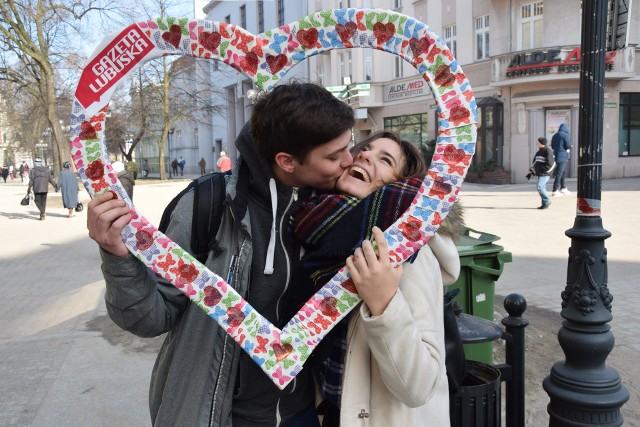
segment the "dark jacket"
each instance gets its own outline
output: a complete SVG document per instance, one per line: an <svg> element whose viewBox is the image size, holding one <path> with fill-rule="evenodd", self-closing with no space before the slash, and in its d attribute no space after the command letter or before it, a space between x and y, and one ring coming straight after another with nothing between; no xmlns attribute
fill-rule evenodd
<svg viewBox="0 0 640 427"><path fill-rule="evenodd" d="M152 373L149 401L152 422L159 426L225 426L246 427L253 425L276 425L276 410L280 411L279 417L286 422L294 412L311 405L314 396L310 376L303 372L282 392L219 325L173 286L157 276L133 256L115 257L101 250L102 268L107 287L105 297L109 316L122 328L143 337L167 334ZM271 322L277 323L276 308L288 283L297 258L292 238L286 232L286 218L293 200L292 188L276 184L277 207L275 217L277 226L272 274L265 273L273 217L269 181L273 176L270 168L256 156L246 125L236 143L241 156L238 170L227 183L227 199L217 238L225 252L216 257L210 254L205 266L227 280L231 268L234 273L231 285ZM192 216L193 193L187 193L173 211L167 235L183 248L189 248ZM258 424L258 420L269 420L268 424Z"/></svg>
<svg viewBox="0 0 640 427"><path fill-rule="evenodd" d="M568 150L572 149L572 144L571 144L568 126L563 122L559 127L558 132L552 136L551 146L557 163L563 163L568 162L569 158L569 154Z"/></svg>
<svg viewBox="0 0 640 427"><path fill-rule="evenodd" d="M135 178L127 171L125 170L118 173L118 178L121 184L124 188L126 192L130 199L133 199L133 193L135 182Z"/></svg>
<svg viewBox="0 0 640 427"><path fill-rule="evenodd" d="M555 163L553 151L547 144L538 150L534 156L533 163L531 168L536 176L547 176L551 174L555 167Z"/></svg>
<svg viewBox="0 0 640 427"><path fill-rule="evenodd" d="M49 182L55 188L57 188L57 185L48 167L42 166L36 166L30 170L28 191L33 190L34 193L48 193L49 189Z"/></svg>

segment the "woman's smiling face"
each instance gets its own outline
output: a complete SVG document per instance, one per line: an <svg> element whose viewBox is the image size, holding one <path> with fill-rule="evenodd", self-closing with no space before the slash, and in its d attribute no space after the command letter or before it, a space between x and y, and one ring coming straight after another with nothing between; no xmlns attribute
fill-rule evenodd
<svg viewBox="0 0 640 427"><path fill-rule="evenodd" d="M377 189L386 184L396 181L401 174L405 160L404 155L400 146L397 142L389 138L383 137L372 141L360 152L354 156L354 161L352 166L346 169L337 182L336 188L340 193L349 195L362 199Z"/></svg>

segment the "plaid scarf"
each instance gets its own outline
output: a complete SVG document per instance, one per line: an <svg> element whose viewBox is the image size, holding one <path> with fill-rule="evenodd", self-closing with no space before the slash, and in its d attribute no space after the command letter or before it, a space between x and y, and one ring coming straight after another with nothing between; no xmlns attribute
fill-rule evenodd
<svg viewBox="0 0 640 427"><path fill-rule="evenodd" d="M286 299L297 307L286 319L290 319L300 307L344 265L346 259L364 240L371 238L371 229L376 225L384 231L395 222L408 208L415 197L423 181L424 175L385 185L361 201L354 197L334 194L323 194L312 197L299 204L292 215L291 226L296 237L303 245L305 252L294 275L295 291ZM316 350L315 364L320 381L322 396L339 407L344 367L348 321L346 316L330 333Z"/></svg>

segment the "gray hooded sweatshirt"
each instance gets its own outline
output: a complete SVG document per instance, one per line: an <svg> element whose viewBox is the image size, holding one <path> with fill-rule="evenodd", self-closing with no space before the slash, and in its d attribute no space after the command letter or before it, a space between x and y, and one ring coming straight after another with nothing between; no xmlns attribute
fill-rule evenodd
<svg viewBox="0 0 640 427"><path fill-rule="evenodd" d="M124 329L142 337L152 337L167 333L153 369L149 399L152 423L157 426L230 426L278 426L313 403L313 380L306 369L282 392L217 323L173 286L157 276L133 256L115 257L101 250L102 269L107 287L105 296L108 313L114 322ZM206 263L208 268L227 280L233 277L230 284L270 321L276 323L281 296L288 285L298 251L287 229L287 221L293 200L292 189L276 182L269 166L255 154L247 125L235 141L241 157L228 184L224 213L216 239L225 250L217 258L211 252ZM190 245L193 193L187 193L175 208L166 234L186 250Z"/></svg>

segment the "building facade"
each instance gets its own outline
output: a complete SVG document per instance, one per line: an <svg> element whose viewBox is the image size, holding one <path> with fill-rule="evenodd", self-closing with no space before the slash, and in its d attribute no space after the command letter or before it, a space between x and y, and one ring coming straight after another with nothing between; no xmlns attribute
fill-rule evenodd
<svg viewBox="0 0 640 427"><path fill-rule="evenodd" d="M225 151L234 164L238 155L234 142L244 124L249 120L251 101L247 95L254 87L252 81L232 68L220 61L215 61L211 70L211 81L220 89L220 94L214 101L216 111L211 117L212 151L214 155L214 160L217 161L220 151ZM298 0L274 0L272 1L212 1L205 5L203 10L207 20L212 21L232 23L241 27L254 34L258 34L263 32L297 20L309 14L306 3ZM287 75L287 79L292 79L300 81L309 81L308 67L303 63L293 68Z"/></svg>
<svg viewBox="0 0 640 427"><path fill-rule="evenodd" d="M505 182L515 183L526 182L525 177L536 149L535 142L541 136L551 137L561 123L568 123L574 148L568 170L569 176L576 176L578 139L581 23L580 0L377 0L237 1L212 1L205 6L206 19L237 24L256 34L280 25L296 21L308 14L323 10L352 7L389 9L414 17L430 26L447 44L469 78L478 103L479 123L477 150L473 161L475 170L501 170ZM310 58L292 70L289 77L316 82L334 91L350 94L346 99L356 111L355 139L360 139L378 129L392 129L419 146L435 138L437 127L435 102L428 85L411 65L395 55L371 49L336 49ZM640 175L640 62L634 61L639 49L640 8L635 7L627 18L627 48L607 54L605 80L603 178L616 178ZM220 99L227 114L212 117L213 150L226 149L236 158L232 142L250 114L250 102L245 95L253 85L237 72L218 66L212 79L226 89L226 96Z"/></svg>

